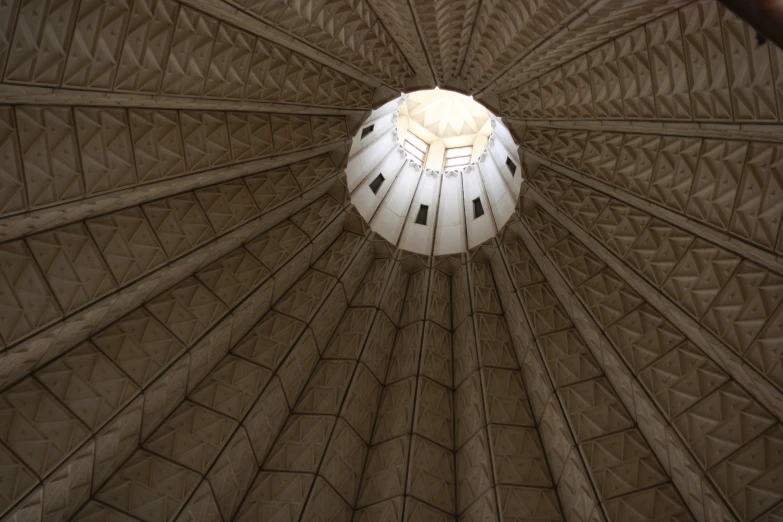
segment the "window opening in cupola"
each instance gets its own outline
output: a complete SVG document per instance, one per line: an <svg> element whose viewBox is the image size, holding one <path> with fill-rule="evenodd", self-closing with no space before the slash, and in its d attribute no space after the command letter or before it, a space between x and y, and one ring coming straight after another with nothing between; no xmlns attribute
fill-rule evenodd
<svg viewBox="0 0 783 522"><path fill-rule="evenodd" d="M512 175L512 177L515 175L517 168L516 164L512 161L510 157L507 157L506 162L505 162L508 169Z"/></svg>
<svg viewBox="0 0 783 522"><path fill-rule="evenodd" d="M427 224L428 208L430 208L426 205L421 205L418 211L415 221L416 224L425 225Z"/></svg>
<svg viewBox="0 0 783 522"><path fill-rule="evenodd" d="M473 207L474 219L476 219L484 215L484 210L480 198L475 198L473 201Z"/></svg>
<svg viewBox="0 0 783 522"><path fill-rule="evenodd" d="M370 188L374 194L377 194L380 188L385 180L383 174L378 174L374 180L370 183Z"/></svg>
<svg viewBox="0 0 783 522"><path fill-rule="evenodd" d="M469 146L467 147L461 147L446 149L444 170L448 170L469 165L470 164L473 151L473 147Z"/></svg>
<svg viewBox="0 0 783 522"><path fill-rule="evenodd" d="M428 145L421 139L412 133L408 131L405 136L404 149L412 160L420 166L423 166L428 149Z"/></svg>

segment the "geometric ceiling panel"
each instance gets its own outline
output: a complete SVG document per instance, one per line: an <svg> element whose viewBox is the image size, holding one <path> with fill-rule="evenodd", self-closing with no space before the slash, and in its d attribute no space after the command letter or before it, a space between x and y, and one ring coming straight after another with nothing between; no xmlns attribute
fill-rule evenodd
<svg viewBox="0 0 783 522"><path fill-rule="evenodd" d="M783 518L783 62L779 6L723 0L235 0L0 0L0 521L508 522L512 521L623 522L632 520L770 522Z"/></svg>

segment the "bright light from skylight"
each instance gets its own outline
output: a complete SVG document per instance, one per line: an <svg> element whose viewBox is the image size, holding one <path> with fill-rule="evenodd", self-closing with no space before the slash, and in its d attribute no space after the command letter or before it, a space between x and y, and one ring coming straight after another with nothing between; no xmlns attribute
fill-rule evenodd
<svg viewBox="0 0 783 522"><path fill-rule="evenodd" d="M352 204L373 232L401 250L427 256L437 256L467 252L497 234L514 213L522 184L521 167L513 137L503 123L478 102L459 93L436 89L411 93L390 101L373 111L354 137L344 178Z"/></svg>
<svg viewBox="0 0 783 522"><path fill-rule="evenodd" d="M441 172L460 170L466 167L486 149L492 130L492 119L488 110L468 96L446 90L435 89L415 92L408 94L400 106L397 128L398 139L410 160L430 171Z"/></svg>
<svg viewBox="0 0 783 522"><path fill-rule="evenodd" d="M404 148L409 158L422 167L427 153L428 146L425 142L410 132L407 132L405 136Z"/></svg>
<svg viewBox="0 0 783 522"><path fill-rule="evenodd" d="M448 170L469 165L472 156L473 146L469 147L462 147L446 149L444 170Z"/></svg>

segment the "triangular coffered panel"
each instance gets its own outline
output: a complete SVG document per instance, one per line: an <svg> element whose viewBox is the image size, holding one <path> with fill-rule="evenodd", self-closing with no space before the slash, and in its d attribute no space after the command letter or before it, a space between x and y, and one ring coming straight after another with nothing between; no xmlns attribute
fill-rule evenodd
<svg viewBox="0 0 783 522"><path fill-rule="evenodd" d="M0 0L0 520L23 522L312 522L675 522L773 522L783 517L783 57L779 5L731 0L234 0ZM425 88L481 105L468 119L456 104L427 108Z"/></svg>

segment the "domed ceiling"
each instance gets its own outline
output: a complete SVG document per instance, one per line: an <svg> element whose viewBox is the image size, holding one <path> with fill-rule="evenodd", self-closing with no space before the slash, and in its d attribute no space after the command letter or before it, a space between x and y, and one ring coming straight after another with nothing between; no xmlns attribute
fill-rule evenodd
<svg viewBox="0 0 783 522"><path fill-rule="evenodd" d="M770 2L695 0L0 0L0 521L266 522L779 521L783 516L783 72L779 7ZM766 28L762 35L726 5Z"/></svg>
<svg viewBox="0 0 783 522"><path fill-rule="evenodd" d="M400 108L400 115L409 118L408 128L416 135L425 137L425 141L431 144L437 138L444 140L461 137L470 138L480 134L486 136L491 135L490 115L489 111L470 97L451 91L443 90L437 89L419 91L412 93L406 97Z"/></svg>

